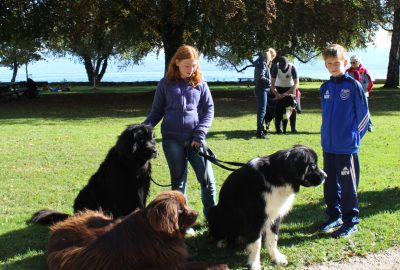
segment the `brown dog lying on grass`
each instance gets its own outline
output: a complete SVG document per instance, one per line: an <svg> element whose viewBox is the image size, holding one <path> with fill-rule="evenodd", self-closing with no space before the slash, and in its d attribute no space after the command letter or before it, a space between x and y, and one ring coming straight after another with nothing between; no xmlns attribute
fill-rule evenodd
<svg viewBox="0 0 400 270"><path fill-rule="evenodd" d="M186 229L194 225L197 218L198 213L186 206L184 196L179 191L161 192L145 209L137 210L124 218L115 220L99 211L90 210L79 212L66 220L57 223L50 228L51 234L48 245L48 256L47 260L49 269L76 270L80 269L91 270L106 269L113 270L134 269L149 270L153 269L174 270L188 269L193 270L225 270L229 268L224 264L214 265L203 262L192 262L187 260L189 255L184 240L184 234Z"/></svg>

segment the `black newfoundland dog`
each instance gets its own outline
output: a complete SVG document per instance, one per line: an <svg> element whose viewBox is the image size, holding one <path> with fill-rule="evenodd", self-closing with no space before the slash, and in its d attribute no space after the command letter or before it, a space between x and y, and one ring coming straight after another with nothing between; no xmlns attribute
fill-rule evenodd
<svg viewBox="0 0 400 270"><path fill-rule="evenodd" d="M89 180L87 184L79 193L75 200L73 208L75 212L86 209L95 210L101 210L105 213L115 218L121 217L129 214L137 208L144 208L149 190L151 178L151 159L156 157L156 148L152 126L140 124L134 124L128 126L121 134L118 139L115 146L110 149L105 159L100 166L98 170ZM70 215L47 209L39 211L33 215L31 222L45 224L49 224L66 219Z"/></svg>
<svg viewBox="0 0 400 270"><path fill-rule="evenodd" d="M242 244L247 245L249 269L256 270L261 269L260 255L262 240L267 249L274 263L287 265L287 258L277 250L277 245L279 226L282 219L291 209L295 195L299 190L301 186L307 187L316 186L322 183L326 177L326 173L317 166L317 155L313 150L305 146L297 145L290 149L281 150L269 156L255 158L242 167L230 174L220 190L218 205L210 209L208 220L209 230L212 237L218 241L218 246L223 247L227 245Z"/></svg>

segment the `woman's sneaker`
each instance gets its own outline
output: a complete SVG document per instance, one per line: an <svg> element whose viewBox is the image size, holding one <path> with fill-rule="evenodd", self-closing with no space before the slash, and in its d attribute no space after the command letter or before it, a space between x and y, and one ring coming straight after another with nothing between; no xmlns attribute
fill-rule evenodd
<svg viewBox="0 0 400 270"><path fill-rule="evenodd" d="M327 234L333 232L337 230L343 225L343 221L339 218L340 219L329 219L319 227L319 232Z"/></svg>
<svg viewBox="0 0 400 270"><path fill-rule="evenodd" d="M337 238L344 238L348 237L354 233L356 233L358 230L357 225L342 225L341 228L332 233L332 237Z"/></svg>

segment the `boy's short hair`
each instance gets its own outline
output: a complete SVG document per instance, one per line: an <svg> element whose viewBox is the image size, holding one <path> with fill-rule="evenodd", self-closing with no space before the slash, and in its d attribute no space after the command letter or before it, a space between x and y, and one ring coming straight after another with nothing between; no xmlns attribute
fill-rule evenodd
<svg viewBox="0 0 400 270"><path fill-rule="evenodd" d="M324 60L331 57L336 58L337 58L340 60L346 60L347 51L343 46L336 44L331 44L323 51L322 55Z"/></svg>

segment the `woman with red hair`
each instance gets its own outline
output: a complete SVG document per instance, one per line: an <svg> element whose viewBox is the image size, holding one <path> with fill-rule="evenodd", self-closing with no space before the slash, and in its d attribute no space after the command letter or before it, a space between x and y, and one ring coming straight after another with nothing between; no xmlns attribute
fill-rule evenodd
<svg viewBox="0 0 400 270"><path fill-rule="evenodd" d="M151 111L144 123L155 127L162 118L163 120L161 127L163 149L170 171L172 187L175 190L180 190L186 197L186 186L188 170L187 166L189 161L195 172L197 179L201 186L201 196L203 204L203 213L207 218L207 212L210 207L215 205L216 191L215 180L210 162L205 163L204 159L197 154L195 150L202 147L205 143L205 138L213 120L214 114L214 105L210 90L207 84L203 79L199 63L199 53L197 49L191 46L185 45L181 45L176 52L170 61L166 76L160 80L157 87Z"/></svg>

